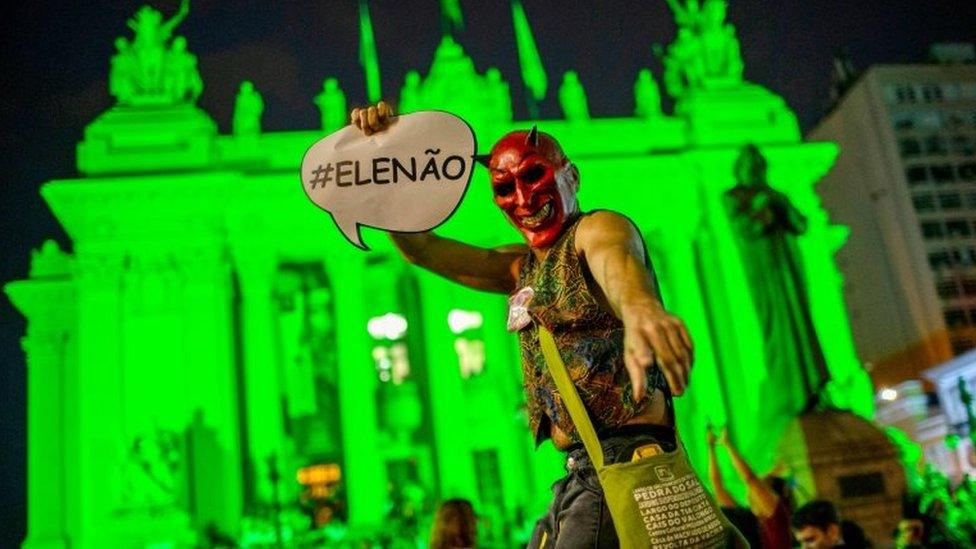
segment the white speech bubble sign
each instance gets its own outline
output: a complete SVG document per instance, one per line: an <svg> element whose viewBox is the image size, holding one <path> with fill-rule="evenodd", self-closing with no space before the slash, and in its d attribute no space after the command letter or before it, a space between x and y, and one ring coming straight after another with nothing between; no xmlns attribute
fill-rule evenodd
<svg viewBox="0 0 976 549"><path fill-rule="evenodd" d="M476 140L473 130L463 119L444 111L423 111L394 117L388 130L367 136L357 127L350 125L333 133L312 145L303 158L301 172L303 189L312 202L330 213L342 234L357 247L368 250L360 236L360 225L396 232L423 232L434 228L446 221L456 210L466 191L474 170Z"/></svg>

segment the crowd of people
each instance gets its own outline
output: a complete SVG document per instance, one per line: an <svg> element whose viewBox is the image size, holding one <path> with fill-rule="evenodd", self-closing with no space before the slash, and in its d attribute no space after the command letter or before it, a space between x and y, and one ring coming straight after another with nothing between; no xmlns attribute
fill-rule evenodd
<svg viewBox="0 0 976 549"><path fill-rule="evenodd" d="M939 548L972 547L976 546L976 481L971 477L965 477L955 487L947 476L930 465L926 465L922 472L910 488L910 492L905 501L903 517L898 526L896 546L900 548L914 548L918 547Z"/></svg>
<svg viewBox="0 0 976 549"><path fill-rule="evenodd" d="M775 474L759 476L730 441L727 432L709 427L707 437L709 457L708 475L715 497L727 518L736 526L753 548L778 549L800 547L804 549L894 547L898 549L963 549L976 547L976 481L968 477L954 487L945 475L928 465L910 485L910 492L904 497L902 517L888 540L870 540L856 522L844 518L834 503L821 499L815 499L795 508L791 479ZM470 501L462 499L450 499L441 504L436 513L429 544L430 549L452 549L477 547L477 516ZM724 448L737 475L746 488L745 503L738 502L727 488L718 464L719 448Z"/></svg>

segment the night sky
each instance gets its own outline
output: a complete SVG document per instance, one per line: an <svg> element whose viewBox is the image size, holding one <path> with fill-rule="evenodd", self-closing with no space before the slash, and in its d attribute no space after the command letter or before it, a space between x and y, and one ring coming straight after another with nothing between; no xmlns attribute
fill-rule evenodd
<svg viewBox="0 0 976 549"><path fill-rule="evenodd" d="M132 37L125 24L142 2L93 0L85 2L20 1L9 4L0 23L5 90L0 108L0 163L0 284L27 276L29 251L52 237L68 250L71 244L38 194L39 185L51 179L76 177L74 148L87 124L113 104L107 90L108 65L116 35ZM192 0L189 18L175 32L187 37L189 50L197 55L205 89L198 103L227 132L238 82L250 78L266 100L262 127L267 131L317 128L318 112L312 101L326 76L337 76L352 107L365 101L364 80L358 64L358 24L356 1L224 1ZM739 32L746 78L782 95L799 116L804 130L811 128L827 106L832 56L843 49L860 69L875 63L922 60L935 41L976 41L976 1L730 0L729 18ZM541 108L544 117L559 116L556 92L564 70L576 70L588 95L592 116L628 116L633 110L632 87L639 68L650 67L659 79L662 68L651 52L653 43L668 44L676 29L664 0L599 2L523 0L550 83L548 97ZM0 546L9 547L22 541L25 528L25 365L19 342L26 325L4 295L0 295L0 504ZM438 1L370 1L386 96L395 98L407 70L427 71L440 36ZM461 1L467 27L456 36L480 72L495 65L510 84L517 118L525 112L508 1ZM152 1L167 17L175 12L179 0Z"/></svg>

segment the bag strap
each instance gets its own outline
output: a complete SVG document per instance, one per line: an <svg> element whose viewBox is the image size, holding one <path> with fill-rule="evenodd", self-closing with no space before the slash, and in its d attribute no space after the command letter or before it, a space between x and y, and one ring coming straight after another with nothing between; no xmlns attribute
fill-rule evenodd
<svg viewBox="0 0 976 549"><path fill-rule="evenodd" d="M562 399L574 423L576 429L592 462L597 470L604 466L603 451L595 430L583 403L571 379L559 352L552 333L537 322L539 343L548 367Z"/></svg>

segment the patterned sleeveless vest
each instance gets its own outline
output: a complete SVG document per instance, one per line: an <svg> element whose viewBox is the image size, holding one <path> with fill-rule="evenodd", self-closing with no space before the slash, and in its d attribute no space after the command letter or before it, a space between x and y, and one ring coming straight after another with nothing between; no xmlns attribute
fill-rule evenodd
<svg viewBox="0 0 976 549"><path fill-rule="evenodd" d="M594 293L599 288L575 250L575 237L582 215L566 229L540 263L530 251L523 259L519 275L519 289L531 286L535 294L527 309L534 322L540 322L552 332L562 358L598 433L621 425L639 414L651 402L647 396L638 403L633 400L631 383L623 361L623 325L612 312L601 305ZM546 365L534 324L530 324L519 332L523 375L530 424L537 445L550 436L550 422L555 424L575 442L580 440ZM648 374L648 395L664 385L663 376L656 366Z"/></svg>

